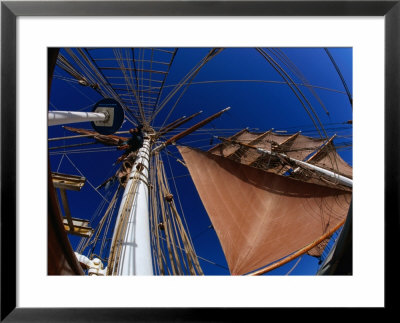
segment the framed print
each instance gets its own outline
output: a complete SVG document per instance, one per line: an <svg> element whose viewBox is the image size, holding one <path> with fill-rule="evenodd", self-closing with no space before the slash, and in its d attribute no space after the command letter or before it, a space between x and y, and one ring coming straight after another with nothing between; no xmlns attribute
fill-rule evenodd
<svg viewBox="0 0 400 323"><path fill-rule="evenodd" d="M362 307L389 308L390 255L396 254L392 238L398 231L398 115L400 3L393 1L165 1L3 1L1 5L1 186L1 319L7 322L39 320L57 322L111 321L232 320L237 310L314 307ZM316 251L339 227L344 228L330 252ZM196 257L206 250L222 262ZM260 65L276 76L266 80L260 69ZM182 213L191 213L196 220L187 222ZM320 290L327 291L325 301L315 294ZM338 106L346 106L346 112L337 117ZM304 75L297 67L303 65L311 68ZM78 157L82 152L93 153L94 158ZM88 205L92 199L98 200L99 209ZM83 100L73 100L72 87ZM332 78L324 80L326 66ZM137 214L146 214L144 226ZM302 122L313 121L310 131ZM152 277L150 272L171 277ZM91 211L97 222L89 223ZM334 148L345 150L339 157ZM203 277L181 277L186 273ZM327 165L334 158L336 167ZM311 106L318 103L319 113Z"/></svg>

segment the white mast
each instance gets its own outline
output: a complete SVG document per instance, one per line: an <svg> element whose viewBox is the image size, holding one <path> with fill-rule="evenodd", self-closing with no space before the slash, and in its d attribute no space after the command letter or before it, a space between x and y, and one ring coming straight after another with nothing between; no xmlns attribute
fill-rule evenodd
<svg viewBox="0 0 400 323"><path fill-rule="evenodd" d="M110 257L111 263L107 264L113 268L112 269L111 275L153 275L153 271L150 240L149 217L149 200L148 175L150 152L150 139L145 132L144 137L143 147L139 150L123 194L117 218L112 241L112 249Z"/></svg>
<svg viewBox="0 0 400 323"><path fill-rule="evenodd" d="M134 164L124 191L114 230L112 241L107 273L110 275L153 275L152 257L151 248L149 212L149 198L148 177L150 153L150 137L147 133L143 133L144 137L143 147L139 150ZM159 151L166 146L187 135L218 117L231 108L227 107L202 121L167 140L164 144L156 148L155 151Z"/></svg>

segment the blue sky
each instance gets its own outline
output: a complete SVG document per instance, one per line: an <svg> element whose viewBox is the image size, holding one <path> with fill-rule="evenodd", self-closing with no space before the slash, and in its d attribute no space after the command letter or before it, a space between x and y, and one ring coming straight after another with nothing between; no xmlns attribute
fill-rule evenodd
<svg viewBox="0 0 400 323"><path fill-rule="evenodd" d="M207 150L218 143L218 139L212 139L214 135L229 136L243 128L258 131L266 131L272 128L293 133L301 130L304 135L319 136L312 121L300 102L280 76L255 48L226 48L203 67L178 102L179 92L156 117L153 124L155 128L173 121L184 115L188 116L202 109L203 113L183 126L185 128L229 106L230 110L203 128L178 142ZM341 79L323 48L280 48L314 88L318 100L306 86L299 86L311 104L329 136L337 134L336 144L345 147L338 150L343 159L352 166L352 153L351 144L352 127L343 123L352 119L352 108ZM167 149L170 154L163 154L173 193L179 197L200 263L205 273L211 275L228 275L226 263L217 238L186 168L176 161L180 156L175 147L171 146ZM97 206L104 199L93 188L115 173L116 167L112 163L120 156L120 151L114 150L92 152L76 151L82 147L51 150L50 161L52 170L76 175L83 174L89 181L80 192L67 192L73 217L82 218L91 218ZM73 81L69 75L57 67L53 81L50 102L50 110L71 110L91 111L93 105L102 98L98 93ZM194 66L209 52L209 48L180 48L176 56L167 79L164 96ZM338 65L350 91L352 87L352 48L330 48L329 50ZM318 260L304 255L291 274L296 275L312 275L316 273ZM49 138L74 135L59 126L51 126L49 130ZM51 142L50 147L67 145L91 141L87 139L75 139ZM293 261L269 274L286 275L298 260ZM70 124L70 126L90 129L90 123ZM133 126L126 121L120 130L127 130ZM295 82L302 83L300 79L291 73ZM87 147L101 149L102 145L92 145ZM77 239L71 238L72 245L76 245ZM275 52L266 50L271 55ZM289 69L280 62L283 68Z"/></svg>

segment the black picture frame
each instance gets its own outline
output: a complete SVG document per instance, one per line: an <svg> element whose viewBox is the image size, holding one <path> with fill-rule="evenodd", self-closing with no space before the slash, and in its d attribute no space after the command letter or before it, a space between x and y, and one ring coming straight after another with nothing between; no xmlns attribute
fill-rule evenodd
<svg viewBox="0 0 400 323"><path fill-rule="evenodd" d="M16 65L16 19L20 16L385 16L385 22L385 201L385 309L391 309L389 288L396 285L398 274L393 276L389 269L397 263L390 263L390 256L398 253L390 237L398 236L399 224L399 135L398 126L400 110L399 94L400 84L400 1L381 0L377 1L270 1L196 1L191 1L12 1L2 1L1 6L1 289L1 321L10 322L82 322L175 321L235 321L238 317L235 311L240 309L216 308L212 309L160 308L82 308L78 309L62 308L16 308L16 275L16 188Z"/></svg>

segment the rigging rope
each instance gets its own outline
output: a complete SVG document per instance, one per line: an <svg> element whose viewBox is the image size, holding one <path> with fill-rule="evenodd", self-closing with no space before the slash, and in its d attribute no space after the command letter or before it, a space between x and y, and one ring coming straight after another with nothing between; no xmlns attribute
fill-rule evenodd
<svg viewBox="0 0 400 323"><path fill-rule="evenodd" d="M286 274L286 275L290 275L291 272L296 268L300 261L301 261L302 257L299 257L295 264L293 266Z"/></svg>
<svg viewBox="0 0 400 323"><path fill-rule="evenodd" d="M288 83L289 82L271 80L246 80L234 79L232 80L215 80L201 81L191 82L191 85L211 84L214 83L262 83L279 84L283 84L287 85ZM290 81L289 84L294 85L308 87L324 90L328 91L342 94L346 94L346 92L321 86L308 84L300 83L292 83ZM180 83L176 84L165 85L164 88L171 87L175 87L181 84Z"/></svg>
<svg viewBox="0 0 400 323"><path fill-rule="evenodd" d="M103 94L103 97L108 98L106 97L111 97L113 98L120 103L124 111L129 115L136 119L132 112L128 109L123 101L110 84L105 76L89 52L87 48L83 50L86 52L80 51L82 55L83 55L85 59L90 65L93 71L95 72L99 79L99 84L105 88L108 93L107 94ZM132 121L125 113L125 119L129 121L132 125L137 125L137 122Z"/></svg>
<svg viewBox="0 0 400 323"><path fill-rule="evenodd" d="M320 104L328 116L329 116L329 112L325 106L321 99L316 92L315 92L313 87L309 85L309 82L301 71L289 58L281 49L277 48L278 49L271 48L270 51L274 54L297 76L310 91Z"/></svg>
<svg viewBox="0 0 400 323"><path fill-rule="evenodd" d="M89 180L88 178L83 175L83 174L76 166L68 156L66 153L65 156L75 168L79 173L81 176L85 177L90 186L99 194L102 198L103 199L108 203L110 203L96 188Z"/></svg>
<svg viewBox="0 0 400 323"><path fill-rule="evenodd" d="M329 57L337 72L344 86L349 100L351 105L352 108L353 106L353 102L352 97L347 85L341 72L335 61L330 52L328 49L329 48L324 48L324 49Z"/></svg>
<svg viewBox="0 0 400 323"><path fill-rule="evenodd" d="M218 48L214 48L192 69L166 97L157 108L157 109L153 114L152 119L151 117L150 122L154 120L157 115L165 106L171 99L179 90L183 85L186 85L186 89L188 87L194 78L199 72L202 67L210 60L224 49ZM167 121L173 110L172 108L167 116L164 120L163 127Z"/></svg>
<svg viewBox="0 0 400 323"><path fill-rule="evenodd" d="M292 79L282 68L272 57L259 47L257 50L270 64L287 83L295 95L299 100L305 110L314 124L320 135L322 138L322 134L321 134L317 125L313 117L308 109L302 100L299 95L300 94L306 102L308 105L312 113L315 117L320 125L322 130L325 134L326 137L327 135L321 122L310 103L304 95L303 93L296 85L292 86L291 84L295 84L295 83ZM296 88L299 93L299 94L295 90Z"/></svg>
<svg viewBox="0 0 400 323"><path fill-rule="evenodd" d="M187 232L190 232L188 226L182 205L180 198L179 192L174 177L172 177L172 179L174 186L175 191L177 194L178 201L180 208L181 213L184 221ZM170 161L167 153L167 159L169 167L171 174L173 174L173 173ZM193 244L193 240L192 242L191 237L189 234L189 238L192 245ZM166 152L169 153L169 152L166 148ZM168 183L168 179L166 178L165 179Z"/></svg>
<svg viewBox="0 0 400 323"><path fill-rule="evenodd" d="M161 159L159 153L155 153L152 164L153 166L152 182L155 185L151 191L151 219L153 236L155 237L152 242L154 253L154 257L157 263L157 270L165 275L167 266L170 266L174 275L181 275L188 272L192 275L198 274L202 275L203 273L194 250L191 239L188 234L180 215L178 213L175 205L173 196L170 192L169 186L162 160ZM167 257L162 256L165 253L164 248L166 249ZM163 259L168 259L168 262L164 262Z"/></svg>

